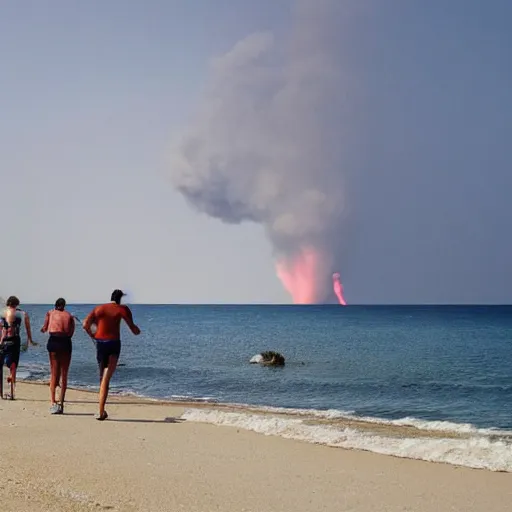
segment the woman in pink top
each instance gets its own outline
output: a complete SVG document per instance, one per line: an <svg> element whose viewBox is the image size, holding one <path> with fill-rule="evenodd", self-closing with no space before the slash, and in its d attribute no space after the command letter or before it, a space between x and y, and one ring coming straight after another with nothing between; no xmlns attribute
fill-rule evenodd
<svg viewBox="0 0 512 512"><path fill-rule="evenodd" d="M41 332L48 332L49 336L47 347L49 355L51 375L50 382L51 414L62 414L64 411L64 402L67 385L68 372L71 360L72 350L72 338L75 328L75 324L73 316L65 310L66 302L63 298L59 298L55 303L55 309L51 310L47 312ZM60 385L61 389L59 404L56 401L56 388L60 377L62 377Z"/></svg>

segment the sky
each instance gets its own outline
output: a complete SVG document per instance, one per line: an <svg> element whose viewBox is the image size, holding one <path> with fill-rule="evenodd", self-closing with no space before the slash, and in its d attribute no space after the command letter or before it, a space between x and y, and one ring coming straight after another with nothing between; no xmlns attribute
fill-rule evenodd
<svg viewBox="0 0 512 512"><path fill-rule="evenodd" d="M282 42L293 29L295 0L169 0L86 2L57 0L46 2L0 2L0 182L3 216L0 293L4 297L16 293L24 303L50 303L61 295L69 302L95 303L108 300L114 287L127 290L133 303L288 303L291 299L276 276L272 245L262 224L253 222L225 223L190 204L173 184L173 142L184 132L204 98L204 89L211 76L211 60L228 53L239 40L267 30ZM336 170L342 177L347 206L343 225L337 235L344 257L338 261L348 304L425 303L512 303L511 186L512 68L510 64L512 4L508 1L446 0L361 0L354 14L354 2L340 0L346 8L340 11L340 37L334 40L347 90L347 107L339 142L343 155Z"/></svg>

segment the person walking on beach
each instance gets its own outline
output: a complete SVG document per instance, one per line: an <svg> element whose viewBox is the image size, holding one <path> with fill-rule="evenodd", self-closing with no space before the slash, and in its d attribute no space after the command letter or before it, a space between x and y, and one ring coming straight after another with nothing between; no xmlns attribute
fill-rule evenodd
<svg viewBox="0 0 512 512"><path fill-rule="evenodd" d="M50 369L50 397L51 401L50 414L63 414L65 395L67 388L68 373L72 354L72 337L75 331L75 322L73 316L67 311L65 311L66 302L64 298L58 298L55 304L55 308L47 312L45 318L44 323L41 329L42 334L48 332L49 336L47 344L47 350L49 355ZM60 402L58 404L56 400L56 388L60 380Z"/></svg>
<svg viewBox="0 0 512 512"><path fill-rule="evenodd" d="M139 335L141 331L138 326L134 324L131 310L125 305L121 305L121 299L125 295L121 290L117 289L111 293L111 302L95 307L83 321L83 328L96 343L97 357L100 375L99 412L95 419L102 421L107 419L108 415L105 410L105 406L108 394L110 380L116 369L119 356L121 351L120 328L121 320L124 320L134 335ZM97 326L94 335L91 328L94 323Z"/></svg>
<svg viewBox="0 0 512 512"><path fill-rule="evenodd" d="M10 394L6 395L6 398L15 399L16 374L19 363L21 348L21 339L20 334L22 322L24 323L27 336L27 349L29 344L36 346L37 344L33 342L29 315L24 311L19 308L20 300L15 296L11 296L7 299L5 308L0 314L0 396L4 399L3 388L3 366L9 367L10 373L6 381L10 384Z"/></svg>

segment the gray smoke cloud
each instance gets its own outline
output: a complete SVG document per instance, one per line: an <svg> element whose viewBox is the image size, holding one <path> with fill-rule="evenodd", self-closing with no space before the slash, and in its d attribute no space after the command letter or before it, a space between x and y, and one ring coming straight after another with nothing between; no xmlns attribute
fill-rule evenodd
<svg viewBox="0 0 512 512"><path fill-rule="evenodd" d="M199 113L172 151L171 174L174 186L195 208L227 223L255 222L263 225L274 249L276 259L292 258L311 245L322 255L321 269L316 277L316 302L330 302L333 298L331 273L344 268L341 255L344 248L343 228L348 213L345 181L344 154L350 129L350 92L354 87L342 49L355 3L341 0L302 0L295 3L291 30L284 39L278 39L271 33L255 33L236 43L230 51L212 62L211 75Z"/></svg>

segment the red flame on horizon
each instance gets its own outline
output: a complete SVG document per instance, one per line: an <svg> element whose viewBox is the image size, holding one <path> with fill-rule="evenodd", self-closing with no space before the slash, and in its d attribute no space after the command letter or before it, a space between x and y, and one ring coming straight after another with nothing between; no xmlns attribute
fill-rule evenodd
<svg viewBox="0 0 512 512"><path fill-rule="evenodd" d="M316 285L320 259L319 255L314 249L308 248L303 250L292 259L281 260L276 265L277 274L283 285L292 297L295 304L315 304L319 299Z"/></svg>
<svg viewBox="0 0 512 512"><path fill-rule="evenodd" d="M326 259L321 252L312 247L302 248L301 252L292 257L285 258L277 262L276 267L277 275L284 287L291 296L295 304L316 304L320 302L324 299L323 279L327 266ZM343 288L338 274L333 274L333 288L340 304L347 305L343 295ZM334 276L338 276L336 281Z"/></svg>
<svg viewBox="0 0 512 512"><path fill-rule="evenodd" d="M333 277L333 289L335 294L336 294L339 304L345 306L347 305L346 301L343 294L343 286L341 282L341 277L339 273L334 273L332 277Z"/></svg>

